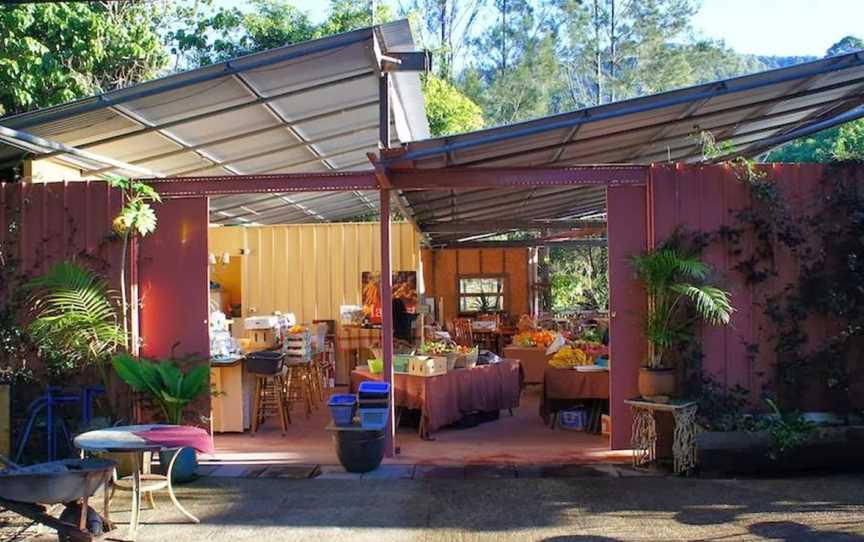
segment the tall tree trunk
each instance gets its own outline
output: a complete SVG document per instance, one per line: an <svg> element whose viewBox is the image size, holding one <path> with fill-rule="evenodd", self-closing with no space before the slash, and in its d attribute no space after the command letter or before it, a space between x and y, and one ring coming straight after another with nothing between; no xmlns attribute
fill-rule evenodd
<svg viewBox="0 0 864 542"><path fill-rule="evenodd" d="M615 90L616 85L615 80L616 54L616 14L615 10L617 0L609 0L610 14L610 20L609 24L610 32L610 48L609 71L609 77L610 81L609 88L610 102L616 101Z"/></svg>
<svg viewBox="0 0 864 542"><path fill-rule="evenodd" d="M602 62L600 33L601 27L599 0L594 0L594 6L593 13L595 36L595 66L596 92L595 99L596 105L601 105L603 100L602 97Z"/></svg>

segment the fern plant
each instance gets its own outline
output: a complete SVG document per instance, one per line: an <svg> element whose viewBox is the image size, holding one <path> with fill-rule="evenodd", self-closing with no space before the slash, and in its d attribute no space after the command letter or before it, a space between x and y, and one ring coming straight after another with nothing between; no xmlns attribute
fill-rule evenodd
<svg viewBox="0 0 864 542"><path fill-rule="evenodd" d="M648 299L648 307L643 323L650 348L647 366L654 369L668 368L667 352L674 347L693 337L693 325L701 320L713 325L723 325L728 324L734 311L728 292L708 282L710 267L699 259L699 253L695 248L686 246L680 232L676 232L662 245L646 254L634 257L632 263L638 277L644 284Z"/></svg>
<svg viewBox="0 0 864 542"><path fill-rule="evenodd" d="M111 357L124 343L125 337L117 310L115 296L108 288L106 283L87 269L71 261L64 261L53 266L44 274L30 281L27 285L30 296L33 319L29 327L29 335L42 352L61 356L67 365L78 368L95 367L98 371L101 379L108 391L110 383L107 364Z"/></svg>

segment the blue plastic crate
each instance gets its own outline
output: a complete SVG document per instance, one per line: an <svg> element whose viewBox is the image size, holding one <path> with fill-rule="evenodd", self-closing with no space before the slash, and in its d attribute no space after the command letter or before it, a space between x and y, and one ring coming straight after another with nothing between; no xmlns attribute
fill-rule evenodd
<svg viewBox="0 0 864 542"><path fill-rule="evenodd" d="M384 400L388 399L390 394L390 384L386 382L366 381L360 384L358 391L358 397L361 399L370 399L375 400L379 399Z"/></svg>
<svg viewBox="0 0 864 542"><path fill-rule="evenodd" d="M333 421L336 426L348 426L352 425L354 416L357 406L357 400L356 396L347 394L334 394L328 401L328 406L330 410Z"/></svg>
<svg viewBox="0 0 864 542"><path fill-rule="evenodd" d="M361 426L363 429L378 430L383 430L386 426L388 415L388 408L363 408L359 410Z"/></svg>

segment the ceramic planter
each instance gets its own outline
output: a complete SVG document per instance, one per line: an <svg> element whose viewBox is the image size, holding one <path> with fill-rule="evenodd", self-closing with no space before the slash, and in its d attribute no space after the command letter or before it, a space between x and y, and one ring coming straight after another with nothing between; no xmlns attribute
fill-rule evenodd
<svg viewBox="0 0 864 542"><path fill-rule="evenodd" d="M174 455L179 454L174 463L172 474L172 483L187 483L197 479L197 454L195 450L187 447L188 448L164 450L159 453L160 463L164 472L167 474L168 467Z"/></svg>
<svg viewBox="0 0 864 542"><path fill-rule="evenodd" d="M645 398L666 397L674 395L676 388L676 371L673 369L656 369L645 367L640 368L638 380L638 390L641 396Z"/></svg>

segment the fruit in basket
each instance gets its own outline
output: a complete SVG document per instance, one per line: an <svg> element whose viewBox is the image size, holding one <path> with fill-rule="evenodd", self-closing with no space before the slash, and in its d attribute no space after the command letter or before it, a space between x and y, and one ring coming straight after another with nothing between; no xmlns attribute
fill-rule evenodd
<svg viewBox="0 0 864 542"><path fill-rule="evenodd" d="M426 341L419 349L420 354L437 356L444 355L457 351L458 346L455 343L443 341Z"/></svg>
<svg viewBox="0 0 864 542"><path fill-rule="evenodd" d="M585 351L570 345L565 345L555 353L549 361L549 365L555 368L571 368L576 366L589 365L593 362Z"/></svg>
<svg viewBox="0 0 864 542"><path fill-rule="evenodd" d="M293 334L297 334L304 333L307 331L305 326L301 325L293 325L288 329L288 333Z"/></svg>
<svg viewBox="0 0 864 542"><path fill-rule="evenodd" d="M556 332L547 330L535 330L520 333L514 336L513 342L519 346L530 347L534 346L544 348L548 347L554 340L557 334Z"/></svg>

